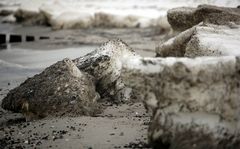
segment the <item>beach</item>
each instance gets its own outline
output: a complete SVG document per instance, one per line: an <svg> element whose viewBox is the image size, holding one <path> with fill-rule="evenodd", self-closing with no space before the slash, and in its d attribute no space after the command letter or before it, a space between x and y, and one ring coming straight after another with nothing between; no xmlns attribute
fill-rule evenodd
<svg viewBox="0 0 240 149"><path fill-rule="evenodd" d="M167 1L159 0L143 0L139 1L133 0L116 1L110 0L71 0L67 1L61 0L38 0L34 1L24 0L0 0L0 34L6 36L6 42L0 45L0 105L11 90L17 87L29 78L33 78L57 62L67 58L74 61L80 57L80 60L90 53L94 55L94 51L101 56L101 47L105 48L105 43L116 41L127 46L127 50L135 52L132 57L121 51L119 55L110 55L115 58L110 62L115 65L108 67L118 70L108 74L112 75L118 71L126 73L118 76L125 84L141 92L142 86L147 88L142 90L143 98L156 99L161 97L159 93L164 86L158 85L165 81L153 81L154 76L165 78L161 75L162 71L169 76L175 73L180 76L186 72L193 72L193 81L189 83L188 75L177 78L176 84L170 86L172 90L176 89L176 93L183 91L177 86L183 81L186 86L187 90L196 84L193 83L200 75L194 71L201 68L205 76L204 69L213 68L217 62L222 63L216 66L216 70L225 75L224 69L234 74L229 74L230 78L234 76L235 68L232 64L238 61L231 57L223 57L223 61L212 58L201 60L185 59L176 59L180 57L185 57L183 52L177 55L174 50L178 48L183 49L195 56L191 48L186 48L198 32L191 32L194 28L187 32L174 31L168 21L167 14L168 10L177 7L196 7L200 4L207 4L234 8L240 4L239 0L231 1L211 0L189 1L185 0L180 2L176 0ZM152 148L150 141L151 123L154 118L156 124L161 122L153 114L161 114L151 111L147 102L139 100L130 101L104 101L99 102L102 112L95 115L65 116L56 117L51 115L35 120L28 120L24 114L5 110L0 106L0 149L15 148L69 148L104 149L123 148L130 149L137 148L148 149ZM235 44L238 38L234 31L225 33L225 28L219 28L210 26L215 33L215 28L220 29L219 34L228 35L224 41ZM170 115L180 106L179 101L171 107L172 100L168 103L163 102L165 107L169 106ZM184 91L180 94L189 98L193 96L193 101L199 98L197 89L192 94ZM205 35L204 24L200 24L199 38L208 36L208 27ZM213 49L220 49L217 44L208 43L208 37L203 43L207 48L213 45ZM112 79L102 75L100 79L90 73L91 77L95 77L94 83L104 78L106 82ZM22 40L11 42L11 35L17 35ZM176 94L168 90L164 98ZM108 89L112 87L105 86L100 83L96 85L97 91L102 90L97 88L99 84ZM206 71L206 77L213 75L212 71ZM212 95L206 91L206 101ZM232 92L229 88L229 98L235 97L235 94L231 96ZM188 106L179 108L189 112ZM239 28L231 24L230 30ZM229 51L228 56L237 53ZM161 134L158 129L152 133ZM218 38L214 33L210 38ZM31 36L31 41L27 41L27 36ZM131 79L129 82L123 79L125 77ZM233 83L232 88L240 86ZM219 90L225 85L220 84ZM110 48L110 53L116 52ZM154 59L157 55L163 57ZM204 84L204 78L199 82ZM222 111L218 109L213 114ZM118 57L122 58L120 64ZM177 96L172 99L179 98L182 96ZM201 48L202 44L196 44ZM160 104L154 104L162 108ZM86 69L87 73L92 72ZM136 83L135 79L141 83ZM145 94L149 90L149 95ZM203 36L201 31L203 27Z"/></svg>

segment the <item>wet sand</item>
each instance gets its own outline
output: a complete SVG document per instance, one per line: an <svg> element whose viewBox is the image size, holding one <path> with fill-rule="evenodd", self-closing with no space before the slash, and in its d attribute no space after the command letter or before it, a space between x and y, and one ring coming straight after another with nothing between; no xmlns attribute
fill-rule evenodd
<svg viewBox="0 0 240 149"><path fill-rule="evenodd" d="M60 118L48 118L36 121L30 122L25 122L23 118L19 115L13 116L3 123L1 124L0 131L0 142L3 148L73 148L94 148L98 149L127 148L150 148L147 144L147 129L149 122L149 116L145 114L145 110L141 103L135 103L137 104L129 105L124 104L122 105L111 105L100 115L96 117L78 117L72 118L68 117Z"/></svg>

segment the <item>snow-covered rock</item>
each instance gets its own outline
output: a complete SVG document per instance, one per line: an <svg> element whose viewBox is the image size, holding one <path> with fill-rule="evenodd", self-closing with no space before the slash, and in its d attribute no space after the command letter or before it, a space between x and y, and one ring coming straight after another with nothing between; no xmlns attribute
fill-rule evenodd
<svg viewBox="0 0 240 149"><path fill-rule="evenodd" d="M14 17L16 18L16 22L25 24L30 25L34 25L36 24L40 25L44 25L48 24L48 20L46 18L43 14L38 12L39 11L30 10L22 9L18 9L18 10L14 12Z"/></svg>
<svg viewBox="0 0 240 149"><path fill-rule="evenodd" d="M47 3L42 5L36 10L19 8L14 14L18 23L22 23L36 25L50 25L54 29L76 29L80 28L101 27L112 27L116 28L135 27L146 27L157 26L165 31L170 30L170 25L167 20L167 17L159 15L159 17L151 18L139 16L135 14L134 15L128 14L130 15L124 15L98 11L93 12L89 12L84 10L77 10L70 7L66 6L59 2L53 3Z"/></svg>
<svg viewBox="0 0 240 149"><path fill-rule="evenodd" d="M174 8L169 10L167 15L168 19L169 22L174 30L182 31L192 27L200 22L209 23L220 25L226 25L230 23L228 22L233 22L236 24L240 24L240 9L238 8L220 7L208 5L200 5L196 8L186 7Z"/></svg>
<svg viewBox="0 0 240 149"><path fill-rule="evenodd" d="M217 56L226 55L224 56L232 55L236 55L234 56L240 55L240 25L233 24L225 25L200 24L202 25L195 26L189 29L170 39L166 42L157 47L156 50L157 56L163 57L174 56L180 57L187 56L185 57L207 56Z"/></svg>
<svg viewBox="0 0 240 149"><path fill-rule="evenodd" d="M65 26L63 28L83 28L95 26L96 27L148 27L155 26L161 29L165 30L169 30L170 28L169 24L166 19L167 11L172 8L180 7L184 6L189 7L195 7L199 5L204 3L222 6L232 6L236 7L239 2L238 0L227 1L211 0L205 1L207 0L190 1L186 0L182 1L168 0L170 1L162 0L111 0L107 1L101 0L92 1L84 0L72 0L68 1L62 0L36 0L32 1L24 0L2 0L0 3L4 6L0 10L0 14L5 15L16 11L21 10L22 11L15 16L22 19L20 23L24 22L36 24L40 23L41 25L48 25L65 24L61 25L53 26L53 28L61 28L60 26ZM24 17L31 12L36 12L35 17ZM90 16L95 19L90 23L86 20L87 16ZM41 23L47 21L46 24ZM42 17L45 16L46 18Z"/></svg>
<svg viewBox="0 0 240 149"><path fill-rule="evenodd" d="M51 18L51 20L49 22L53 29L71 29L84 28L88 28L92 26L93 19L92 15L88 14L89 13L84 13L68 12L64 12L58 16Z"/></svg>
<svg viewBox="0 0 240 149"><path fill-rule="evenodd" d="M151 144L156 148L165 147L185 149L195 148L199 149L206 148L220 149L218 148L239 148L240 139L239 138L239 128L240 88L240 61L239 57L229 56L223 57L201 57L192 59L188 58L136 58L128 61L124 66L122 73L123 82L133 90L133 95L144 100L147 108L153 111L152 121L150 125L148 136Z"/></svg>
<svg viewBox="0 0 240 149"><path fill-rule="evenodd" d="M116 27L120 28L127 27L133 27L140 26L139 17L135 16L122 16L116 15L100 12L99 13L95 13L94 22L94 26L99 27Z"/></svg>
<svg viewBox="0 0 240 149"><path fill-rule="evenodd" d="M3 9L0 9L0 16L8 16L13 14L16 10L12 10L11 8L7 8Z"/></svg>
<svg viewBox="0 0 240 149"><path fill-rule="evenodd" d="M123 100L128 97L124 96L128 91L124 84L123 85L121 77L122 67L123 63L124 63L131 59L134 59L139 56L125 43L120 40L112 40L105 43L100 47L94 51L82 57L75 59L74 62L80 70L88 73L94 77L96 81L96 89L100 94L102 98L110 98L113 100Z"/></svg>
<svg viewBox="0 0 240 149"><path fill-rule="evenodd" d="M2 108L16 112L22 112L27 119L35 119L44 117L49 116L67 116L92 115L99 112L99 108L96 103L99 98L99 94L95 91L95 87L94 80L91 76L85 73L80 71L73 62L69 59L65 59L58 62L47 68L41 73L34 76L28 79L19 86L9 92L2 102Z"/></svg>
<svg viewBox="0 0 240 149"><path fill-rule="evenodd" d="M4 23L15 23L16 21L16 19L12 13L11 15L9 15L3 18L2 21Z"/></svg>

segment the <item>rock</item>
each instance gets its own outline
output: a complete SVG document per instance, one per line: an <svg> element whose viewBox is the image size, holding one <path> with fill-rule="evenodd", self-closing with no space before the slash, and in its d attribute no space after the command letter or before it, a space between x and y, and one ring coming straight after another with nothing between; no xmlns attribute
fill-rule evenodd
<svg viewBox="0 0 240 149"><path fill-rule="evenodd" d="M92 15L87 13L68 12L67 12L65 12L57 16L52 17L49 22L53 29L72 29L87 28L91 27L93 19Z"/></svg>
<svg viewBox="0 0 240 149"><path fill-rule="evenodd" d="M169 57L167 56L181 57L185 56L185 57L208 56L221 56L236 55L234 56L240 55L240 25L227 25L229 26L223 25L201 24L197 26L195 26L181 33L175 37L170 39L156 48L156 52L158 57Z"/></svg>
<svg viewBox="0 0 240 149"><path fill-rule="evenodd" d="M141 14L134 12L129 11L126 13L115 13L111 11L106 11L105 8L95 3L89 8L86 4L88 3L83 4L79 2L73 5L69 3L62 1L52 1L50 2L46 1L42 1L33 5L26 2L21 2L21 5L13 6L12 7L4 6L0 9L0 16L7 16L15 13L15 18L17 23L25 24L30 25L40 25L51 26L54 30L61 29L76 29L97 27L98 28L110 28L108 27L117 28L144 28L155 27L162 32L167 32L171 30L170 24L168 23L167 18L164 11L160 11L160 14L156 13L153 13L153 16L146 17L146 14ZM74 6L81 5L82 7L86 7L86 9L80 9ZM153 10L146 10L151 12ZM12 23L14 21L7 21ZM97 9L93 9L94 6ZM137 8L136 11L140 11ZM101 9L101 7L105 9ZM132 9L135 10L135 8Z"/></svg>
<svg viewBox="0 0 240 149"><path fill-rule="evenodd" d="M13 14L14 12L14 10L8 9L4 9L0 10L0 16L8 16Z"/></svg>
<svg viewBox="0 0 240 149"><path fill-rule="evenodd" d="M96 86L97 92L99 92L102 98L109 98L116 101L127 100L127 98L129 91L122 82L122 80L120 76L121 75L122 65L124 62L139 56L125 43L120 40L113 40L105 43L99 48L92 52L82 57L75 59L74 61L77 66L80 70L88 73L93 76L96 80Z"/></svg>
<svg viewBox="0 0 240 149"><path fill-rule="evenodd" d="M202 21L198 22L199 21L195 20L193 14L196 10L196 8L186 7L180 7L176 8L175 8L168 10L167 15L168 21L173 29L179 31L183 31L187 29L192 27L192 26L196 25Z"/></svg>
<svg viewBox="0 0 240 149"><path fill-rule="evenodd" d="M48 116L63 116L70 115L68 116L83 115L92 115L100 111L96 103L100 95L95 91L95 86L92 77L89 75L80 71L74 64L70 59L65 59L60 61L45 69L42 73L38 74L33 77L28 79L18 87L17 87L9 92L2 102L2 108L16 112L23 112L27 119L31 119L40 118Z"/></svg>
<svg viewBox="0 0 240 149"><path fill-rule="evenodd" d="M109 14L110 13L98 12L100 13L95 13L94 20L94 26L97 27L108 27L106 28L115 27L119 28L128 27L135 27L140 26L139 18L136 16L125 16Z"/></svg>
<svg viewBox="0 0 240 149"><path fill-rule="evenodd" d="M197 8L185 7L170 9L167 14L168 18L168 20L174 30L181 31L185 30L194 26L195 25L199 24L200 22L209 23L220 25L225 25L229 23L229 22L233 22L236 24L240 24L240 9L236 8L222 7L213 6L209 5L199 5Z"/></svg>
<svg viewBox="0 0 240 149"><path fill-rule="evenodd" d="M2 23L15 23L16 21L16 17L15 19L14 15L10 15L8 16L7 16L2 19Z"/></svg>
<svg viewBox="0 0 240 149"><path fill-rule="evenodd" d="M129 61L124 66L122 73L123 82L133 89L135 95L143 99L147 107L153 111L153 115L148 134L151 145L155 148L173 148L188 149L195 148L199 149L206 148L216 149L223 148L240 148L239 130L240 82L240 57L226 56L224 57L201 57L192 59L186 58L137 58Z"/></svg>
<svg viewBox="0 0 240 149"><path fill-rule="evenodd" d="M43 14L45 13L40 13L35 11L27 10L19 8L14 14L14 16L16 20L16 22L25 24L30 25L48 25L48 21L45 15Z"/></svg>
<svg viewBox="0 0 240 149"><path fill-rule="evenodd" d="M193 28L192 28L181 33L175 37L171 38L162 44L157 47L156 48L156 56L159 57L167 57L171 56L176 57L182 57L184 56L187 44L190 40L193 35L195 28L194 26Z"/></svg>

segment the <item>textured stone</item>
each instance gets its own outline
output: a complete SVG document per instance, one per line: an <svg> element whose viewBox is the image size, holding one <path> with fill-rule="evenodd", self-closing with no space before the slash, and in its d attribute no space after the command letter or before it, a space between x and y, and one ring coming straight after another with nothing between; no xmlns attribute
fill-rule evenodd
<svg viewBox="0 0 240 149"><path fill-rule="evenodd" d="M240 24L240 9L236 8L222 7L213 6L209 5L200 5L196 8L186 7L182 7L171 9L168 12L167 17L168 15L168 20L174 30L181 31L185 30L194 26L201 22L208 23L210 23L218 25L226 25L230 23L228 22L233 22L236 24Z"/></svg>
<svg viewBox="0 0 240 149"><path fill-rule="evenodd" d="M88 73L93 76L96 80L96 88L97 90L100 94L102 98L109 98L112 100L124 100L126 96L124 95L127 91L125 86L122 82L122 80L120 77L122 68L122 64L130 59L135 59L133 58L138 57L134 51L130 48L125 43L120 40L113 40L103 44L101 47L90 53L82 57L75 59L74 61L77 66L80 70Z"/></svg>
<svg viewBox="0 0 240 149"><path fill-rule="evenodd" d="M216 149L223 148L239 148L239 128L240 74L240 58L232 56L224 57L203 57L191 59L187 58L140 58L129 61L124 66L122 73L123 82L133 90L132 96L143 100L147 108L153 110L152 122L149 129L149 139L151 144L156 148L164 147L189 149L194 147L199 149L204 147Z"/></svg>
<svg viewBox="0 0 240 149"><path fill-rule="evenodd" d="M44 13L40 13L35 11L20 9L18 9L18 10L14 12L14 16L16 20L16 22L25 24L30 25L48 25L48 21L47 18Z"/></svg>
<svg viewBox="0 0 240 149"><path fill-rule="evenodd" d="M240 55L240 25L227 25L229 26L223 25L201 24L202 25L195 26L189 29L170 39L166 42L157 47L156 50L157 56L162 57L174 56L175 57L182 57L211 56L217 56Z"/></svg>
<svg viewBox="0 0 240 149"><path fill-rule="evenodd" d="M17 87L9 92L2 102L2 108L16 112L22 112L29 119L41 118L48 116L63 116L70 115L68 116L85 115L92 115L98 112L98 107L96 103L100 95L95 91L95 86L92 77L89 75L80 71L74 64L71 60L67 59L62 60L45 69L42 73L38 74L33 77L28 79L18 87Z"/></svg>

